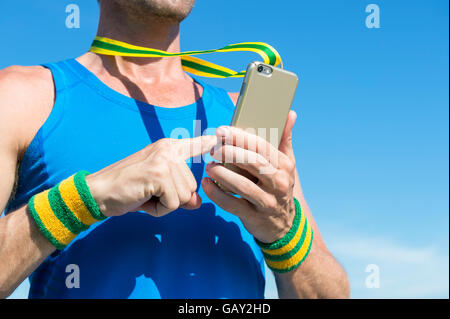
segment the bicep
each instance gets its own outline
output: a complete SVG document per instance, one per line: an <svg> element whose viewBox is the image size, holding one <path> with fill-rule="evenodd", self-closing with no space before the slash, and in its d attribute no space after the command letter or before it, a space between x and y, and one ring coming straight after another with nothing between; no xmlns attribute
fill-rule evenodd
<svg viewBox="0 0 450 319"><path fill-rule="evenodd" d="M0 212L2 212L7 204L14 187L19 155L22 155L27 146L48 114L50 113L54 95L52 77L50 71L41 67L16 67L14 66L0 71Z"/></svg>
<svg viewBox="0 0 450 319"><path fill-rule="evenodd" d="M17 159L17 153L12 145L12 136L6 132L0 132L2 137L0 141L0 213L4 210L7 204L13 190L16 177L16 171L18 166Z"/></svg>

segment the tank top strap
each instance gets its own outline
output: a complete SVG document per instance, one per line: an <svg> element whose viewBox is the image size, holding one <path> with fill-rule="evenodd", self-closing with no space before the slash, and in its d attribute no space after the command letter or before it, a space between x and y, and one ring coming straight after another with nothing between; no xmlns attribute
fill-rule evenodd
<svg viewBox="0 0 450 319"><path fill-rule="evenodd" d="M60 65L62 63L60 62L56 63L51 63L43 64L42 66L50 70L52 74L56 92L59 92L63 90L67 87L66 82L66 76Z"/></svg>
<svg viewBox="0 0 450 319"><path fill-rule="evenodd" d="M58 61L60 62L42 64L42 66L48 69L52 72L53 79L56 91L57 92L61 92L68 88L69 88L81 82L80 77L76 75L73 71L70 66L73 62L74 59L66 59L68 60Z"/></svg>

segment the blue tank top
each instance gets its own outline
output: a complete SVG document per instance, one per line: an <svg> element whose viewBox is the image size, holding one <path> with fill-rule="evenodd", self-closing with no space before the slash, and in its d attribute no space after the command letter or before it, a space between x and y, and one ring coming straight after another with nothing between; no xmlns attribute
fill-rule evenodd
<svg viewBox="0 0 450 319"><path fill-rule="evenodd" d="M247 232L238 218L223 210L211 202L200 187L198 191L203 201L200 208L192 211L179 209L161 218L155 218L143 212L131 212L119 217L113 217L98 223L79 235L63 251L56 251L44 261L30 277L29 298L264 298L264 270L263 257L252 236ZM138 151L147 145L165 137L183 138L215 133L215 127L230 123L234 106L226 91L196 80L203 88L203 95L196 103L176 108L165 108L144 103L121 94L105 85L92 73L73 58L61 62L43 65L52 71L56 92L55 104L48 118L39 130L26 151L19 169L19 180L16 195L9 203L6 211L13 211L28 201L31 196L51 187L80 170L97 171ZM205 161L212 160L207 158L192 160L189 165L199 185L205 174ZM79 271L79 288L74 287L74 279L73 264Z"/></svg>

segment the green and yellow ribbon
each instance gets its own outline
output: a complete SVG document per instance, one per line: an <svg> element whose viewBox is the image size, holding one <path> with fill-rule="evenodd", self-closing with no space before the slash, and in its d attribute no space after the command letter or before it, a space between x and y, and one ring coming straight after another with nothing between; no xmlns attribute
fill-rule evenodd
<svg viewBox="0 0 450 319"><path fill-rule="evenodd" d="M228 45L219 49L196 51L177 52L173 53L155 49L132 45L127 43L103 37L97 36L94 40L89 52L105 55L133 57L155 57L159 58L168 57L181 57L182 66L184 71L198 76L218 78L241 77L245 76L245 70L238 72L233 70L192 56L193 55L198 55L219 52L239 52L248 51L256 53L262 57L264 63L276 67L280 66L282 69L282 60L278 52L271 45L261 42L246 42Z"/></svg>

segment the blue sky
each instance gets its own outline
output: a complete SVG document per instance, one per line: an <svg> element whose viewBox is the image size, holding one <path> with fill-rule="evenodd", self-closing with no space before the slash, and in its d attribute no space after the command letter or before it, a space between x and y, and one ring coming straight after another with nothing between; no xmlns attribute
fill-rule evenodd
<svg viewBox="0 0 450 319"><path fill-rule="evenodd" d="M193 13L182 25L182 49L209 49L244 41L264 41L277 48L284 60L286 69L296 72L301 79L293 107L299 115L294 134L295 152L305 195L328 246L350 275L353 298L449 297L449 212L448 87L449 83L448 1L441 0L393 1L369 0L334 1L330 0L302 1L233 0L223 1L198 0ZM98 8L95 0L26 0L0 2L0 69L14 64L31 65L78 56L87 50L96 31ZM209 56L210 60L240 69L257 56L244 53ZM78 30L65 28L65 7L71 3L79 5L81 12L81 26ZM367 29L365 7L373 2L380 7L381 29ZM380 288L367 288L365 282L368 275L365 268L372 263L379 267ZM208 81L231 91L239 91L240 79ZM26 282L12 297L25 297L27 288ZM270 278L267 296L275 296L273 282Z"/></svg>

